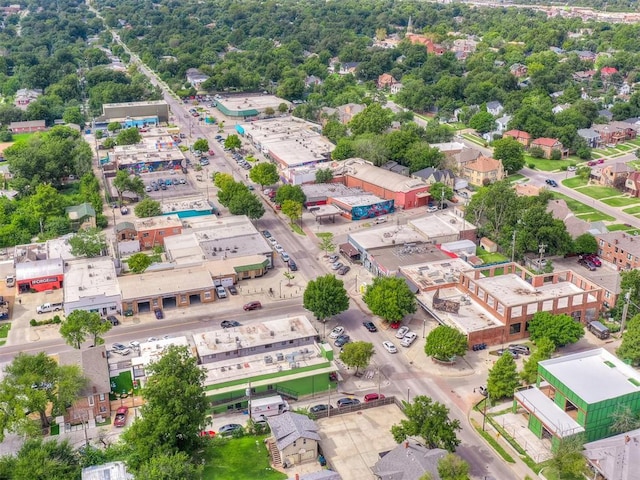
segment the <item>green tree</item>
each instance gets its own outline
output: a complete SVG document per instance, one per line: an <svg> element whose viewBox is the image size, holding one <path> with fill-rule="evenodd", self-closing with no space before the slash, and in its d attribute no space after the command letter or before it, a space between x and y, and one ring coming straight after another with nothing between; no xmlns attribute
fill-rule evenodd
<svg viewBox="0 0 640 480"><path fill-rule="evenodd" d="M0 474L3 479L10 480L28 479L33 480L50 480L79 479L81 475L81 468L78 461L78 456L67 440L59 442L55 440L46 441L40 438L26 440L22 445L16 455L5 456L0 459Z"/></svg>
<svg viewBox="0 0 640 480"><path fill-rule="evenodd" d="M514 358L509 352L504 353L489 371L487 383L487 390L490 398L494 400L505 398L512 398L514 394L515 389L519 384L518 375Z"/></svg>
<svg viewBox="0 0 640 480"><path fill-rule="evenodd" d="M323 128L322 133L325 136L332 142L336 145L340 139L347 136L347 126L335 119L329 119Z"/></svg>
<svg viewBox="0 0 640 480"><path fill-rule="evenodd" d="M593 235L589 233L584 233L576 238L574 241L574 252L582 254L592 254L597 253L598 249L597 241Z"/></svg>
<svg viewBox="0 0 640 480"><path fill-rule="evenodd" d="M368 133L381 134L391 126L393 119L393 111L383 107L378 103L372 103L361 112L355 115L348 124L352 134L357 135Z"/></svg>
<svg viewBox="0 0 640 480"><path fill-rule="evenodd" d="M135 215L140 218L145 218L149 217L158 216L162 214L162 210L160 202L154 200L149 197L146 197L139 202L134 209Z"/></svg>
<svg viewBox="0 0 640 480"><path fill-rule="evenodd" d="M586 459L583 455L583 450L584 440L581 434L560 439L558 446L554 451L552 457L548 462L550 469L554 470L558 478L568 479L573 478L583 478L584 471L586 467Z"/></svg>
<svg viewBox="0 0 640 480"><path fill-rule="evenodd" d="M625 293L618 296L615 309L614 310L615 316L619 319L623 310L623 306L625 302L625 296L629 294L628 316L632 317L640 313L640 309L635 305L640 305L640 270L634 269L620 272L620 291Z"/></svg>
<svg viewBox="0 0 640 480"><path fill-rule="evenodd" d="M278 108L278 112L282 114L286 113L289 111L289 107L288 106L286 103L283 102L279 104Z"/></svg>
<svg viewBox="0 0 640 480"><path fill-rule="evenodd" d="M536 349L527 360L524 361L523 369L520 373L520 378L527 384L532 384L536 382L538 371L538 362L549 359L552 355L556 348L554 343L549 338L540 338L536 343Z"/></svg>
<svg viewBox="0 0 640 480"><path fill-rule="evenodd" d="M237 149L241 147L241 141L237 134L231 134L226 137L224 144L224 147L233 150Z"/></svg>
<svg viewBox="0 0 640 480"><path fill-rule="evenodd" d="M495 127L496 123L493 115L486 111L480 111L472 116L469 121L469 126L473 129L482 134L492 131Z"/></svg>
<svg viewBox="0 0 640 480"><path fill-rule="evenodd" d="M63 119L66 123L76 124L82 127L85 123L85 118L81 111L80 107L76 106L68 107L64 110Z"/></svg>
<svg viewBox="0 0 640 480"><path fill-rule="evenodd" d="M535 342L541 338L547 338L552 341L555 345L561 347L571 343L574 343L584 336L584 328L582 324L576 321L571 317L565 314L555 315L548 312L537 312L533 317L529 325L529 331L531 340Z"/></svg>
<svg viewBox="0 0 640 480"><path fill-rule="evenodd" d="M195 141L193 145L193 149L198 152L207 152L209 149L209 145L208 140L203 138L200 138Z"/></svg>
<svg viewBox="0 0 640 480"><path fill-rule="evenodd" d="M410 145L405 152L405 158L409 164L411 173L430 167L438 168L445 160L445 156L437 147L431 147L427 142L418 141Z"/></svg>
<svg viewBox="0 0 640 480"><path fill-rule="evenodd" d="M275 198L275 202L282 205L288 200L292 200L302 205L306 202L306 197L302 189L299 185L293 185L287 184L282 186L277 190Z"/></svg>
<svg viewBox="0 0 640 480"><path fill-rule="evenodd" d="M261 218L265 212L263 204L256 195L247 190L241 190L233 195L227 205L231 214L238 215L245 215L251 219L254 220Z"/></svg>
<svg viewBox="0 0 640 480"><path fill-rule="evenodd" d="M612 415L614 421L610 428L611 434L622 434L640 428L640 416L627 405L617 405Z"/></svg>
<svg viewBox="0 0 640 480"><path fill-rule="evenodd" d="M122 205L123 197L123 192L128 191L141 196L145 193L145 185L141 178L129 174L124 170L118 170L112 183L118 194L119 205Z"/></svg>
<svg viewBox="0 0 640 480"><path fill-rule="evenodd" d="M438 462L438 473L440 476L441 480L469 480L469 464L461 458L453 453L449 453Z"/></svg>
<svg viewBox="0 0 640 480"><path fill-rule="evenodd" d="M302 204L296 201L292 200L285 200L281 207L282 211L290 220L291 224L294 224L297 220L301 218L302 214Z"/></svg>
<svg viewBox="0 0 640 480"><path fill-rule="evenodd" d="M344 137L339 140L335 148L331 153L332 160L344 160L353 157L355 153L354 143L351 139Z"/></svg>
<svg viewBox="0 0 640 480"><path fill-rule="evenodd" d="M110 149L116 146L117 144L116 140L112 137L109 137L104 140L102 144L105 149Z"/></svg>
<svg viewBox="0 0 640 480"><path fill-rule="evenodd" d="M84 319L80 313L81 312L89 313L81 310L76 310L69 315L62 323L59 330L61 335L69 345L76 349L80 349L82 344L86 339L87 334ZM77 313L77 316L72 314Z"/></svg>
<svg viewBox="0 0 640 480"><path fill-rule="evenodd" d="M136 144L140 142L142 138L137 128L133 127L119 132L116 138L117 145L132 145Z"/></svg>
<svg viewBox="0 0 640 480"><path fill-rule="evenodd" d="M640 314L633 316L628 322L626 330L623 334L621 344L617 351L617 355L622 359L630 362L634 365L640 365Z"/></svg>
<svg viewBox="0 0 640 480"><path fill-rule="evenodd" d="M523 168L525 164L524 149L523 145L516 140L510 137L506 137L493 142L493 158L501 160L504 170L514 174Z"/></svg>
<svg viewBox="0 0 640 480"><path fill-rule="evenodd" d="M461 430L460 422L456 419L449 420L449 410L445 405L435 402L431 398L424 396L416 396L412 403L405 404L405 415L407 419L402 421L398 424L392 426L391 432L396 442L400 443L408 437L421 437L428 449L441 448L453 452L460 443L456 435L457 431Z"/></svg>
<svg viewBox="0 0 640 480"><path fill-rule="evenodd" d="M90 312L86 322L86 331L89 335L93 337L93 346L100 345L105 343L103 336L106 333L112 328L112 324L104 319L100 317L99 313L94 312Z"/></svg>
<svg viewBox="0 0 640 480"><path fill-rule="evenodd" d="M110 122L107 126L107 130L111 133L113 133L121 129L122 127L120 123L121 122Z"/></svg>
<svg viewBox="0 0 640 480"><path fill-rule="evenodd" d="M316 170L316 174L315 183L330 183L333 179L333 173L331 169L329 168L324 169L320 168L321 169Z"/></svg>
<svg viewBox="0 0 640 480"><path fill-rule="evenodd" d="M169 346L164 351L159 360L150 364L145 368L148 380L142 391L145 402L141 408L141 416L123 433L122 439L132 452L127 463L135 472L155 456L176 454L182 452L190 457L200 448L201 442L198 434L204 426L209 405L205 395L204 382L206 375L203 369L198 366L196 358L184 346Z"/></svg>
<svg viewBox="0 0 640 480"><path fill-rule="evenodd" d="M82 256L91 258L102 255L106 250L107 246L104 234L96 228L90 228L88 229L79 230L74 236L69 239L69 244L71 247L71 253L75 256Z"/></svg>
<svg viewBox="0 0 640 480"><path fill-rule="evenodd" d="M187 454L181 452L174 454L160 454L152 457L142 465L135 476L136 480L173 480L196 479L201 478L203 469L202 465L197 465L193 463Z"/></svg>
<svg viewBox="0 0 640 480"><path fill-rule="evenodd" d="M432 199L435 204L440 205L441 200L450 200L454 198L454 193L452 189L448 186L443 183L439 182L435 182L430 186L429 193Z"/></svg>
<svg viewBox="0 0 640 480"><path fill-rule="evenodd" d="M320 238L320 243L319 248L327 255L334 251L336 246L333 242L333 234L328 232L318 233L316 237Z"/></svg>
<svg viewBox="0 0 640 480"><path fill-rule="evenodd" d="M576 176L586 181L588 180L591 174L591 167L587 166L581 166L583 167L578 167L576 171Z"/></svg>
<svg viewBox="0 0 640 480"><path fill-rule="evenodd" d="M463 333L452 327L440 325L430 332L426 339L425 348L426 355L442 361L449 361L457 356L464 356L468 349L468 342L466 337Z"/></svg>
<svg viewBox="0 0 640 480"><path fill-rule="evenodd" d="M403 279L395 277L376 277L371 285L368 285L365 293L363 297L364 301L372 312L387 322L392 323L400 322L407 314L416 312L416 302L415 297Z"/></svg>
<svg viewBox="0 0 640 480"><path fill-rule="evenodd" d="M329 318L342 312L349 308L349 299L343 282L337 279L334 275L329 274L317 278L309 282L305 290L303 297L303 308L312 312L319 321L324 322Z"/></svg>
<svg viewBox="0 0 640 480"><path fill-rule="evenodd" d="M249 178L254 182L259 184L263 189L265 185L273 185L279 181L279 177L277 167L275 164L268 162L261 162L256 165L250 170L249 174Z"/></svg>
<svg viewBox="0 0 640 480"><path fill-rule="evenodd" d="M360 368L366 368L369 364L372 357L375 352L373 344L368 342L360 341L345 344L340 356L340 358L346 366L356 368L355 374L357 374Z"/></svg>
<svg viewBox="0 0 640 480"><path fill-rule="evenodd" d="M264 110L264 113L266 117L272 117L275 113L275 112L274 108L270 107L266 107Z"/></svg>
<svg viewBox="0 0 640 480"><path fill-rule="evenodd" d="M61 366L52 358L43 352L33 355L29 355L22 352L15 356L13 360L5 369L5 375L0 385L0 396L3 406L0 412L0 440L4 440L5 432L21 433L36 437L42 430L50 425L49 414L59 415L66 411L67 405L72 404L87 383L78 365L65 365ZM40 425L37 429L29 417L25 415L26 411L39 413Z"/></svg>
<svg viewBox="0 0 640 480"><path fill-rule="evenodd" d="M128 267L132 272L137 274L142 273L153 263L150 257L144 253L138 253L131 255L127 261Z"/></svg>

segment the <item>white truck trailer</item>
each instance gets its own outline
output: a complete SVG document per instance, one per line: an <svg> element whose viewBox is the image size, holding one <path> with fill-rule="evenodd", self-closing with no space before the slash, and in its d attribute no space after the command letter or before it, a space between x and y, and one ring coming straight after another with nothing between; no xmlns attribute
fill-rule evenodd
<svg viewBox="0 0 640 480"><path fill-rule="evenodd" d="M289 411L289 405L280 395L271 396L262 398L250 399L251 418L255 421L260 421L266 419L266 417L275 416L287 411Z"/></svg>

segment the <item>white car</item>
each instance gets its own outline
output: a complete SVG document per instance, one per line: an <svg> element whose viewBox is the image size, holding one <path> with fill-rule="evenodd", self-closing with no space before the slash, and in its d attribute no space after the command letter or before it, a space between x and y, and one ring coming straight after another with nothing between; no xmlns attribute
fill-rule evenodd
<svg viewBox="0 0 640 480"><path fill-rule="evenodd" d="M129 342L129 347L136 349L139 348L140 344L140 342L138 341L133 341Z"/></svg>
<svg viewBox="0 0 640 480"><path fill-rule="evenodd" d="M575 166L568 166L567 169L569 172L573 172L577 170L577 167Z"/></svg>
<svg viewBox="0 0 640 480"><path fill-rule="evenodd" d="M409 347L414 343L417 338L417 334L414 332L410 332L405 335L401 342L401 346L405 347Z"/></svg>
<svg viewBox="0 0 640 480"><path fill-rule="evenodd" d="M283 261L284 262L289 262L290 258L288 254L287 253L283 251L282 253L281 251L281 257Z"/></svg>
<svg viewBox="0 0 640 480"><path fill-rule="evenodd" d="M273 236L268 239L268 241L272 244L270 245L274 246L278 243L276 239Z"/></svg>
<svg viewBox="0 0 640 480"><path fill-rule="evenodd" d="M118 343L114 343L112 346L112 350L116 353L125 356L130 354L131 350L122 344Z"/></svg>
<svg viewBox="0 0 640 480"><path fill-rule="evenodd" d="M439 211L437 206L431 206L427 208L427 212L432 213Z"/></svg>
<svg viewBox="0 0 640 480"><path fill-rule="evenodd" d="M279 253L285 252L284 251L283 247L278 244L277 243L274 247L275 251Z"/></svg>
<svg viewBox="0 0 640 480"><path fill-rule="evenodd" d="M341 268L343 265L344 264L340 262L336 262L332 264L332 268L333 270L337 270Z"/></svg>
<svg viewBox="0 0 640 480"><path fill-rule="evenodd" d="M384 341L382 344L385 349L390 353L394 354L397 353L397 349L393 343L389 341Z"/></svg>
<svg viewBox="0 0 640 480"><path fill-rule="evenodd" d="M409 333L409 327L405 326L403 326L399 328L395 335L396 338L401 339L408 333Z"/></svg>
<svg viewBox="0 0 640 480"><path fill-rule="evenodd" d="M329 337L333 339L337 338L344 333L345 330L344 327L340 326L336 326L331 332L329 336Z"/></svg>

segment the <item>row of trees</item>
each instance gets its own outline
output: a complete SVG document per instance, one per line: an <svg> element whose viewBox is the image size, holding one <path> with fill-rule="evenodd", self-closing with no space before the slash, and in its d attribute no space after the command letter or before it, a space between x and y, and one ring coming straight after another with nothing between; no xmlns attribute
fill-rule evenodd
<svg viewBox="0 0 640 480"><path fill-rule="evenodd" d="M220 203L224 206L228 208L230 213L234 215L245 215L253 220L261 218L265 212L262 202L249 189L244 183L236 182L230 174L220 173L216 173L214 181L215 185L219 190L217 195Z"/></svg>

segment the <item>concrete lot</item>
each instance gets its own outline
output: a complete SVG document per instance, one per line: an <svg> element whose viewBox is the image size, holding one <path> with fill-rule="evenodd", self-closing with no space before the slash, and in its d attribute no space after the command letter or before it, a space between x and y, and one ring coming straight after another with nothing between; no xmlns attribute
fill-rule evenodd
<svg viewBox="0 0 640 480"><path fill-rule="evenodd" d="M384 406L317 420L320 427L321 447L329 465L341 475L344 480L358 480L374 478L371 469L379 458L379 454L393 449L397 445L390 432L391 426L406 418L399 408L395 404Z"/></svg>

